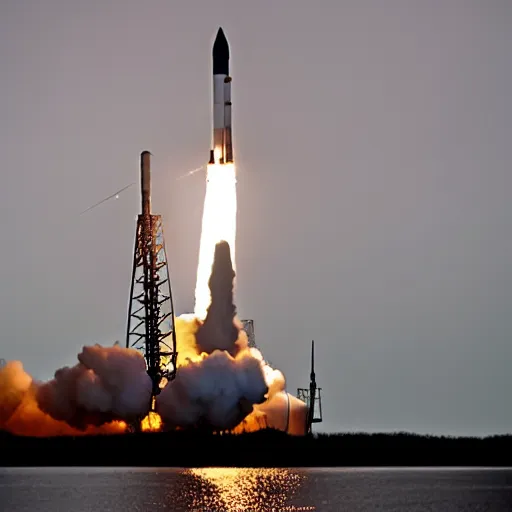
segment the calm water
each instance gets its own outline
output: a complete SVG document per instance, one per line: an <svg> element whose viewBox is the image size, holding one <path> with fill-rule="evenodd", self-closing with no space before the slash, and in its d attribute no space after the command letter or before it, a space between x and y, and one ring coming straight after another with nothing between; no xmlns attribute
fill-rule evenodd
<svg viewBox="0 0 512 512"><path fill-rule="evenodd" d="M0 511L62 511L96 512L161 511L255 512L272 511L406 511L410 512L431 511L512 511L512 470L490 469L245 469L223 468L192 469L88 468L40 468L0 469Z"/></svg>

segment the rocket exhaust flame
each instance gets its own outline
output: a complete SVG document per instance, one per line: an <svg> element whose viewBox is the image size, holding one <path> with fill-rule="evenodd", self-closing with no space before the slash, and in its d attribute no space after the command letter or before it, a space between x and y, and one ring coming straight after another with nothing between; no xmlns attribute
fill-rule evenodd
<svg viewBox="0 0 512 512"><path fill-rule="evenodd" d="M235 252L237 204L236 191L236 181L235 168L233 164L217 165L208 165L206 190L203 214L199 259L195 295L195 316L204 321L211 298L210 291L208 283L212 270L215 247L218 242L224 241L229 244L233 266L236 273Z"/></svg>

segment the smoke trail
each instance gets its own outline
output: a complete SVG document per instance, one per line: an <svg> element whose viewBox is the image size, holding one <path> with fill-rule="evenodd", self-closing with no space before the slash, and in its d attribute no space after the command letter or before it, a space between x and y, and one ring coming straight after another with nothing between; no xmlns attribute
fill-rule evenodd
<svg viewBox="0 0 512 512"><path fill-rule="evenodd" d="M201 166L186 173L176 178L176 182L185 178L193 175L200 171L204 170L204 166Z"/></svg>
<svg viewBox="0 0 512 512"><path fill-rule="evenodd" d="M235 275L232 264L229 243L222 241L215 246L214 253L214 258L211 275L209 281L209 286L211 293L211 302L207 310L207 315L203 325L199 329L196 335L196 339L199 349L204 352L210 353L217 349L226 350L233 356L238 349L235 344L239 335L239 331L234 323L236 309L233 303L233 282Z"/></svg>

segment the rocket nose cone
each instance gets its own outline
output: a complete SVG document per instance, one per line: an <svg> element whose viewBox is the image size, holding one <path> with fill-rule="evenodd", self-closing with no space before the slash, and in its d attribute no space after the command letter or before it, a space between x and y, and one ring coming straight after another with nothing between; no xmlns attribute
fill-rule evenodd
<svg viewBox="0 0 512 512"><path fill-rule="evenodd" d="M220 27L217 34L213 47L212 55L213 59L214 74L229 74L229 46L227 40L223 31L221 27Z"/></svg>
<svg viewBox="0 0 512 512"><path fill-rule="evenodd" d="M222 27L219 27L214 44L214 50L217 46L219 48L221 47L228 48L228 43Z"/></svg>

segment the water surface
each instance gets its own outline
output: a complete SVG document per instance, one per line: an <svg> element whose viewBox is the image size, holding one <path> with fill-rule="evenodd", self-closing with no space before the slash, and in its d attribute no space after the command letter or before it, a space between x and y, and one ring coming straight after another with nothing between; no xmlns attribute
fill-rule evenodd
<svg viewBox="0 0 512 512"><path fill-rule="evenodd" d="M399 511L418 512L427 511L454 512L465 511L510 512L512 508L512 469L456 468L401 469L389 468L263 469L211 468L187 469L134 468L0 468L0 510L22 512L72 511L83 512L171 511L204 512L325 511Z"/></svg>

